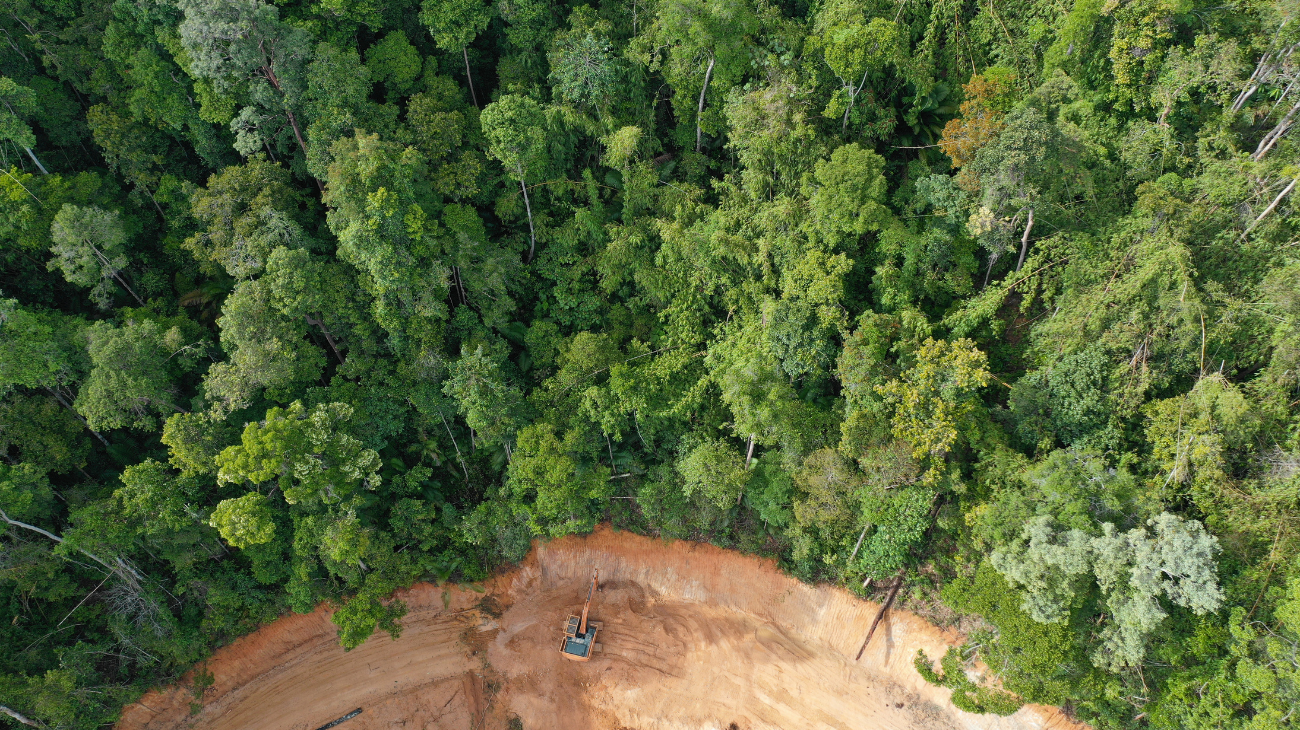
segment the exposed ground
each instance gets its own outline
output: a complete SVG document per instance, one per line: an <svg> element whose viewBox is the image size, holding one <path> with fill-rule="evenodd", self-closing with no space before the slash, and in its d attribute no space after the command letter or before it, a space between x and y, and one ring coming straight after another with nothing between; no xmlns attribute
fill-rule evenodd
<svg viewBox="0 0 1300 730"><path fill-rule="evenodd" d="M339 648L327 609L281 619L219 651L205 665L215 680L196 703L192 683L155 691L125 709L117 730L313 730L360 707L363 711L337 730L498 730L686 730L833 728L848 730L905 730L1078 728L1053 708L1027 706L1009 718L967 714L951 706L948 690L927 685L911 666L918 648L935 658L960 637L904 612L890 612L860 662L853 660L878 607L837 588L808 586L780 573L772 562L696 543L664 542L602 528L591 536L566 538L537 546L522 565L475 590L419 584L401 596L410 607L398 642L381 633L350 653ZM600 570L602 589L593 602L592 616L605 624L599 638L605 650L586 664L562 660L557 651L564 619L581 606L594 567Z"/></svg>

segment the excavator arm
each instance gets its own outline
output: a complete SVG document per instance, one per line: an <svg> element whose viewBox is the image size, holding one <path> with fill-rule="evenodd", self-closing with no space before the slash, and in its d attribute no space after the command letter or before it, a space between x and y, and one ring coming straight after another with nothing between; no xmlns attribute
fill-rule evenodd
<svg viewBox="0 0 1300 730"><path fill-rule="evenodd" d="M596 569L591 583L586 601L584 604L580 625L578 631L578 635L585 635L587 630L588 618L589 609L594 592L598 584L598 579L599 571Z"/></svg>

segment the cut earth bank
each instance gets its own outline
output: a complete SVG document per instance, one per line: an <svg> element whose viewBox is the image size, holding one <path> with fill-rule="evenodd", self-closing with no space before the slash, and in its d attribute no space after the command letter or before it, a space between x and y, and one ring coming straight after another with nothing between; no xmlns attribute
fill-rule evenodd
<svg viewBox="0 0 1300 730"><path fill-rule="evenodd" d="M399 641L380 632L351 653L340 649L327 607L278 620L216 652L205 666L214 681L196 705L190 678L178 686L151 692L125 710L116 730L314 730L360 707L362 713L338 726L338 730L524 729L529 730L738 730L820 728L852 730L1081 729L1052 707L1026 706L1010 717L967 714L951 705L949 690L926 684L911 664L919 648L936 658L961 637L903 611L890 611L860 661L853 660L879 607L838 588L805 585L779 571L773 562L693 542L664 542L602 527L591 535L538 544L523 563L483 584L482 591L420 584L398 594L409 606ZM591 617L602 622L603 651L586 664L564 660L557 651L566 616L580 609L593 569L600 569L601 590L593 600Z"/></svg>

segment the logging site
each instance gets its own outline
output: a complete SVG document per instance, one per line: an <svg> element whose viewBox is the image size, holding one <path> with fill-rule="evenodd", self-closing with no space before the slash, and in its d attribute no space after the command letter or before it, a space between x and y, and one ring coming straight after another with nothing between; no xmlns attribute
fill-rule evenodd
<svg viewBox="0 0 1300 730"><path fill-rule="evenodd" d="M781 572L773 562L700 543L662 541L601 527L591 534L538 543L522 563L476 586L418 584L396 595L408 606L399 640L378 633L350 652L342 650L327 607L279 619L221 649L177 685L151 692L125 709L116 730L316 730L320 728L434 730L453 729L601 730L819 728L851 730L1083 730L1054 708L1026 704L1009 716L969 713L954 707L949 689L926 682L913 665L919 651L936 658L963 638L898 608L887 611L840 588L806 585ZM583 661L566 661L565 648L579 632L565 622L574 614L591 636L598 626L600 646Z"/></svg>

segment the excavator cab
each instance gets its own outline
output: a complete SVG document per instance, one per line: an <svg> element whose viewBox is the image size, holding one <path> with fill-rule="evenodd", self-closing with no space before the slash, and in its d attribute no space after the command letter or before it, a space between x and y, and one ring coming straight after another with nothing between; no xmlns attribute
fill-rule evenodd
<svg viewBox="0 0 1300 730"><path fill-rule="evenodd" d="M581 616L570 615L564 627L564 635L560 648L560 653L564 658L576 661L589 661L593 653L602 650L602 645L596 642L596 636L603 625L599 622L589 621L589 612L591 600L598 585L598 570L595 570Z"/></svg>

